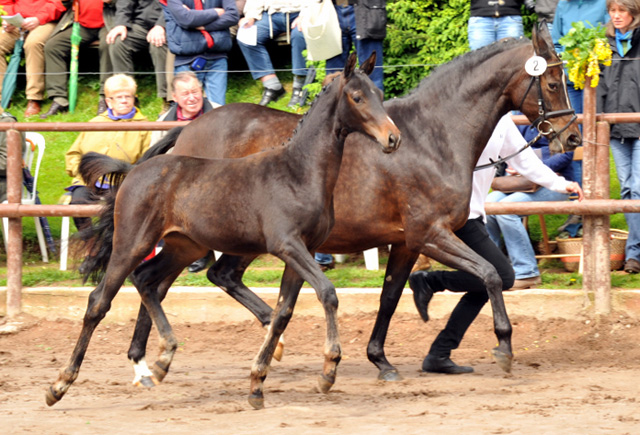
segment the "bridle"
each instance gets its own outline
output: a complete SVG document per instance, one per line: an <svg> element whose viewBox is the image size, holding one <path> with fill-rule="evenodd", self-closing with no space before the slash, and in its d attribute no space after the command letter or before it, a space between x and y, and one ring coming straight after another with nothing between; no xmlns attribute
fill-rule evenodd
<svg viewBox="0 0 640 435"><path fill-rule="evenodd" d="M550 143L563 132L573 123L578 119L574 109L566 109L548 112L544 100L541 83L540 76L532 76L526 91L521 100L518 111L522 112L522 106L528 94L535 83L538 91L538 117L531 123L538 130L538 134L518 151L506 157L502 157L495 161L490 158L490 163L474 167L474 171L481 170L492 166L496 167L523 151L538 141L541 137L545 136ZM566 115L572 115L571 120L556 133L549 119L556 117L564 116ZM547 67L563 67L562 61L548 64ZM564 146L560 144L564 153Z"/></svg>
<svg viewBox="0 0 640 435"><path fill-rule="evenodd" d="M547 137L550 143L553 140L568 128L573 123L578 119L574 109L568 109L552 111L547 111L542 91L540 76L532 76L528 87L519 105L519 111L522 111L522 106L528 94L535 83L538 91L538 117L532 123L541 134L541 135ZM572 114L572 117L568 123L558 131L556 132L548 119ZM563 62L559 62L547 64L547 67L563 67Z"/></svg>

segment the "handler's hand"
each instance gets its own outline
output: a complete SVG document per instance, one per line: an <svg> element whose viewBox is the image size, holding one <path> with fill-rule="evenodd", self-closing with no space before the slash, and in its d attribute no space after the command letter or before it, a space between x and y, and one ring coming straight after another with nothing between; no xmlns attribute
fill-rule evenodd
<svg viewBox="0 0 640 435"><path fill-rule="evenodd" d="M25 31L31 31L38 27L40 24L40 20L36 17L29 17L24 19L21 26Z"/></svg>
<svg viewBox="0 0 640 435"><path fill-rule="evenodd" d="M578 194L578 200L581 201L584 199L584 194L582 189L578 183L576 182L572 182L568 184L566 189L568 193Z"/></svg>

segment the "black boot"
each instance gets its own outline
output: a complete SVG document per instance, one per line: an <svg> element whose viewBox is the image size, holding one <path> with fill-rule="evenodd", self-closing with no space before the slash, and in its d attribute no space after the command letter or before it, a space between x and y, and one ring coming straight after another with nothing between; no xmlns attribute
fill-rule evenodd
<svg viewBox="0 0 640 435"><path fill-rule="evenodd" d="M188 267L188 271L192 273L196 273L205 269L206 269L209 263L213 256L212 251L209 251L205 256L199 259L194 262Z"/></svg>

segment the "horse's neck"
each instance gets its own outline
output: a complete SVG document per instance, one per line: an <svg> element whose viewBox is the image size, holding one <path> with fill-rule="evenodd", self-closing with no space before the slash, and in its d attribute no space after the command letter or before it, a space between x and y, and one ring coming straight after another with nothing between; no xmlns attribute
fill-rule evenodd
<svg viewBox="0 0 640 435"><path fill-rule="evenodd" d="M341 163L346 135L341 133L339 118L336 114L338 103L337 95L338 87L336 83L321 94L314 102L311 108L296 127L296 131L286 149L286 153L298 172L303 174L317 176L327 181L331 187L335 184Z"/></svg>
<svg viewBox="0 0 640 435"><path fill-rule="evenodd" d="M505 89L510 84L521 67L515 62L505 61L503 67L490 71L482 71L485 61L461 74L451 74L447 77L452 80L444 85L438 81L432 81L419 88L417 92L410 95L405 108L413 108L410 113L415 125L438 125L440 139L419 141L423 147L428 148L428 152L437 152L450 155L452 164L463 170L472 169L479 158L500 118L515 108L505 93ZM513 56L510 51L498 54L506 59ZM415 104L422 106L420 110L415 111ZM394 118L404 116L395 114L390 110ZM415 116L421 117L419 121L415 121ZM436 110L430 105L436 104Z"/></svg>

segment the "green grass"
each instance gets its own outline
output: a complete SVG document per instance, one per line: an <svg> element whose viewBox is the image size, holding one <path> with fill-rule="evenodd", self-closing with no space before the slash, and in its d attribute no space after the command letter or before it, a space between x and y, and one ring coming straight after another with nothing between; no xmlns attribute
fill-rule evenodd
<svg viewBox="0 0 640 435"><path fill-rule="evenodd" d="M64 155L77 136L78 132L43 132L47 145L39 181L40 198L44 204L56 204L71 180L64 171ZM78 286L82 284L76 272L72 271L62 272L57 270L58 264L55 257L49 266L41 262L32 218L23 218L25 244L24 255L23 286L44 286L59 283ZM340 265L334 270L328 271L327 275L337 287L381 287L384 277L384 263L380 271L366 271L361 260ZM95 116L98 99L98 76L82 75L79 82L79 100L74 114L61 114L48 118L48 122L86 122ZM262 90L261 84L253 80L248 73L230 74L226 102L259 102ZM156 120L163 102L156 97L153 74L137 74L139 107L149 120ZM551 262L547 261L541 267L543 271L543 288L564 288L581 286L581 277L577 274L561 273L562 267L558 261ZM282 272L282 267L268 268L254 265L246 272L245 281L249 286L278 286ZM209 286L205 274L189 274L185 272L178 279L175 285ZM23 90L17 90L9 111L21 121L25 121L23 114L26 104ZM640 288L640 278L614 273L611 281L614 287ZM566 215L546 215L546 221L550 239L554 239L557 234L556 228L564 222ZM4 245L0 245L0 285L6 285L6 255ZM611 160L611 198L619 198L619 189L614 164ZM61 218L49 217L49 222L54 238L59 241ZM627 229L623 214L611 215L611 228ZM534 241L541 240L540 227L537 219L530 219L530 233ZM291 88L291 74L278 72L280 79L290 94ZM287 110L288 98L284 98L271 106L281 110ZM35 117L27 122L47 122ZM42 109L48 110L48 102ZM387 258L382 254L381 262Z"/></svg>

